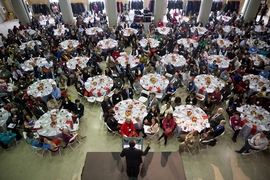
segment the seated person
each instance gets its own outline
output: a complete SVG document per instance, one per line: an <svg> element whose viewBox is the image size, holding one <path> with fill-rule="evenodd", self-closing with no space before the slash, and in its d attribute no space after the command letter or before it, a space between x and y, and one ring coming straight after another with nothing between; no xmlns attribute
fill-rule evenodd
<svg viewBox="0 0 270 180"><path fill-rule="evenodd" d="M136 134L134 125L130 118L127 118L125 122L122 124L121 129L121 131L120 129L122 135L124 136L122 137L127 137L132 136Z"/></svg>
<svg viewBox="0 0 270 180"><path fill-rule="evenodd" d="M72 113L73 111L73 117L75 117L80 119L84 114L84 105L80 103L80 100L78 99L76 99L75 102L73 109Z"/></svg>
<svg viewBox="0 0 270 180"><path fill-rule="evenodd" d="M54 99L60 99L61 97L61 92L60 88L57 87L55 82L54 84L53 82L52 86L52 90L51 95Z"/></svg>
<svg viewBox="0 0 270 180"><path fill-rule="evenodd" d="M115 105L121 101L122 101L122 97L121 94L118 89L114 89L114 94L112 96L112 104Z"/></svg>
<svg viewBox="0 0 270 180"><path fill-rule="evenodd" d="M148 125L143 125L147 127L146 132L144 128L142 130L144 131L142 131L144 135L143 138L147 137L147 135L151 135L155 134L158 130L159 127L158 120L156 117L152 117L151 121L151 125L150 126Z"/></svg>
<svg viewBox="0 0 270 180"><path fill-rule="evenodd" d="M39 148L40 148L38 139L35 138L33 132L27 132L27 133L26 137L27 135L26 141L29 145Z"/></svg>
<svg viewBox="0 0 270 180"><path fill-rule="evenodd" d="M148 113L144 118L143 120L143 124L148 125L153 125L151 124L152 122L152 118L154 117L158 117L158 113L156 107L157 106L152 106Z"/></svg>
<svg viewBox="0 0 270 180"><path fill-rule="evenodd" d="M208 96L204 102L203 105L202 109L206 112L205 113L210 115L212 111L214 106L213 105L215 104L211 101L211 97Z"/></svg>
<svg viewBox="0 0 270 180"><path fill-rule="evenodd" d="M104 96L104 98L101 104L101 106L104 113L105 111L108 107L113 107L113 105L108 96Z"/></svg>
<svg viewBox="0 0 270 180"><path fill-rule="evenodd" d="M79 94L80 92L80 95L83 95L84 93L84 86L83 88L81 84L79 81L76 85L76 89Z"/></svg>
<svg viewBox="0 0 270 180"><path fill-rule="evenodd" d="M221 95L220 91L218 87L215 87L215 88L214 92L210 94L211 98L211 99L213 102L213 103L217 105L218 104L221 102Z"/></svg>
<svg viewBox="0 0 270 180"><path fill-rule="evenodd" d="M236 139L240 131L241 127L241 120L240 113L238 112L234 112L232 117L230 117L230 125L234 132L234 134L232 138L232 141L235 142L236 142Z"/></svg>
<svg viewBox="0 0 270 180"><path fill-rule="evenodd" d="M24 131L27 132L31 132L31 129L32 131L35 125L35 119L28 114L25 116L24 127Z"/></svg>
<svg viewBox="0 0 270 180"><path fill-rule="evenodd" d="M79 137L81 139L87 138L85 137L87 136L82 136L79 134L77 133L79 132L71 132L73 133L69 132L69 131L67 127L64 127L62 131L62 136L63 140L66 144L66 146L69 142L71 138L72 139L74 136L78 135L76 136Z"/></svg>
<svg viewBox="0 0 270 180"><path fill-rule="evenodd" d="M268 134L268 132L267 131L263 131L259 133L258 133L250 139L247 139L244 146L239 150L234 150L238 153L242 153L244 155L249 155L249 149L261 150L267 147L268 143L268 139L266 138Z"/></svg>
<svg viewBox="0 0 270 180"><path fill-rule="evenodd" d="M191 92L189 95L188 97L187 95L186 101L186 105L196 105L197 103L197 98L194 96L196 95L195 92Z"/></svg>
<svg viewBox="0 0 270 180"><path fill-rule="evenodd" d="M8 145L15 137L17 141L19 141L23 138L22 137L19 132L15 129L11 130L8 131L1 126L0 127L0 138L1 144L4 149L8 149Z"/></svg>
<svg viewBox="0 0 270 180"><path fill-rule="evenodd" d="M176 88L173 83L170 83L166 91L166 95L165 96L162 100L161 103L164 101L166 102L171 98L169 97L173 96L176 91Z"/></svg>
<svg viewBox="0 0 270 180"><path fill-rule="evenodd" d="M59 105L56 99L54 99L51 95L50 97L49 95L47 104L48 110L58 109L59 107Z"/></svg>
<svg viewBox="0 0 270 180"><path fill-rule="evenodd" d="M133 84L133 87L135 91L135 94L139 95L141 93L142 89L142 88L138 79L136 78Z"/></svg>
<svg viewBox="0 0 270 180"><path fill-rule="evenodd" d="M175 97L174 101L172 103L173 108L174 108L181 105L181 97L177 96L178 97Z"/></svg>
<svg viewBox="0 0 270 180"><path fill-rule="evenodd" d="M185 136L185 141L179 144L179 151L182 152L183 152L184 149L182 148L186 147L190 149L196 148L198 146L199 140L199 133L196 129L196 131L193 131L187 134L186 138Z"/></svg>
<svg viewBox="0 0 270 180"><path fill-rule="evenodd" d="M74 104L66 95L63 99L62 103L59 109L63 108L64 109L68 110L70 112L73 110Z"/></svg>
<svg viewBox="0 0 270 180"><path fill-rule="evenodd" d="M270 75L269 68L267 65L264 69L265 70L261 70L259 74L261 76L262 76L267 79L269 76Z"/></svg>
<svg viewBox="0 0 270 180"><path fill-rule="evenodd" d="M57 147L57 146L54 142L47 139L48 138L40 137L39 140L39 145L38 146L46 150L51 149L53 149Z"/></svg>
<svg viewBox="0 0 270 180"><path fill-rule="evenodd" d="M106 120L106 122L109 128L113 131L119 131L121 126L120 126L114 117L113 114L110 114Z"/></svg>
<svg viewBox="0 0 270 180"><path fill-rule="evenodd" d="M210 127L215 128L220 122L220 121L224 119L223 112L223 108L218 108L217 112L215 114L211 115L209 119Z"/></svg>
<svg viewBox="0 0 270 180"><path fill-rule="evenodd" d="M162 123L162 127L164 130L163 134L159 137L158 141L160 141L160 139L164 137L165 141L164 142L165 147L167 143L167 137L171 135L177 125L174 118L173 119L173 115L172 113L173 111L170 112L168 112L167 116L163 119Z"/></svg>
<svg viewBox="0 0 270 180"><path fill-rule="evenodd" d="M205 132L201 134L200 143L204 145L205 145L209 144L211 139L213 139L213 138L215 134L212 128L209 129Z"/></svg>
<svg viewBox="0 0 270 180"><path fill-rule="evenodd" d="M162 124L162 121L164 117L166 117L169 112L173 112L173 106L172 108L171 103L169 100L167 103L161 106L160 111L159 117L160 121L160 124Z"/></svg>
<svg viewBox="0 0 270 180"><path fill-rule="evenodd" d="M214 137L220 136L225 130L225 126L226 122L225 120L221 120L219 124L214 128L213 127L214 133Z"/></svg>
<svg viewBox="0 0 270 180"><path fill-rule="evenodd" d="M129 88L129 85L126 84L124 88L121 93L122 94L123 100L129 99L133 99L133 93L132 88Z"/></svg>

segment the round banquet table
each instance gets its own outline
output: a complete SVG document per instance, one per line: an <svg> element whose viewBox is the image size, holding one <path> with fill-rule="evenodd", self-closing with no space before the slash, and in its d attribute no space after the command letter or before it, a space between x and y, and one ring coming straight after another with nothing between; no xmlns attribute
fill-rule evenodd
<svg viewBox="0 0 270 180"><path fill-rule="evenodd" d="M106 40L102 40L97 43L97 46L101 48L102 49L112 49L118 46L118 42L116 40L110 39L104 39Z"/></svg>
<svg viewBox="0 0 270 180"><path fill-rule="evenodd" d="M228 22L232 19L231 18L230 16L217 16L217 20L221 22L221 21Z"/></svg>
<svg viewBox="0 0 270 180"><path fill-rule="evenodd" d="M189 22L190 18L185 16L176 16L176 19L180 21L181 22L186 21L184 22Z"/></svg>
<svg viewBox="0 0 270 180"><path fill-rule="evenodd" d="M88 24L90 20L91 23L94 23L94 17L88 17L83 20L84 22L84 23ZM99 17L95 17L96 19L96 21L100 21L100 18Z"/></svg>
<svg viewBox="0 0 270 180"><path fill-rule="evenodd" d="M70 124L72 124L72 113L68 112L67 110L63 109L59 111L58 109L54 109L54 110L49 111L42 115L35 123L34 129L36 129L38 134L41 136L49 137L53 137L61 135L61 133L62 133L60 129L63 127L68 127L69 130L71 130L71 128Z"/></svg>
<svg viewBox="0 0 270 180"><path fill-rule="evenodd" d="M100 33L104 31L100 28L98 27L93 27L91 28L87 28L85 31L86 34L89 35L95 35L96 33Z"/></svg>
<svg viewBox="0 0 270 180"><path fill-rule="evenodd" d="M124 55L126 56L121 56L116 59L116 61L120 63L122 65L120 66L126 67L127 64L130 64L130 68L132 68L136 67L139 63L140 60L136 57L131 55Z"/></svg>
<svg viewBox="0 0 270 180"><path fill-rule="evenodd" d="M24 61L25 62L21 64L21 68L25 71L32 71L35 69L32 67L36 66L41 67L48 63L46 60L46 58L37 57L33 57L35 58L32 58L28 60Z"/></svg>
<svg viewBox="0 0 270 180"><path fill-rule="evenodd" d="M68 29L63 27L62 28L58 28L53 30L54 32L55 37L57 34L57 36L61 36L61 34L64 34L67 29L68 32Z"/></svg>
<svg viewBox="0 0 270 180"><path fill-rule="evenodd" d="M84 68L87 67L87 62L88 64L89 58L87 57L77 57L70 59L66 64L68 68L73 70L74 68L75 70L78 65L80 68Z"/></svg>
<svg viewBox="0 0 270 180"><path fill-rule="evenodd" d="M228 40L225 39L219 38L214 40L215 41L216 41L219 46L219 47L223 47L224 46L229 47L230 44L231 46L232 42Z"/></svg>
<svg viewBox="0 0 270 180"><path fill-rule="evenodd" d="M55 19L53 18L49 18L41 21L39 21L40 25L45 26L47 25L47 21L50 25L54 25L55 23Z"/></svg>
<svg viewBox="0 0 270 180"><path fill-rule="evenodd" d="M259 49L263 49L264 47L268 47L269 45L264 41L258 40L258 45L257 45ZM246 43L250 46L254 46L254 43L256 39L248 39Z"/></svg>
<svg viewBox="0 0 270 180"><path fill-rule="evenodd" d="M247 80L251 81L250 82L249 88L253 90L254 91L258 92L262 90L261 89L262 87L266 87L266 91L269 92L270 92L270 81L267 79L259 75L249 74L250 75L243 76L243 81Z"/></svg>
<svg viewBox="0 0 270 180"><path fill-rule="evenodd" d="M29 41L25 43L23 43L20 45L20 49L23 50L27 47L31 47L29 48L34 49L35 43L35 42L39 45L41 45L41 42L37 40L31 40L33 41Z"/></svg>
<svg viewBox="0 0 270 180"><path fill-rule="evenodd" d="M195 86L197 87L197 91L202 90L206 91L208 93L213 93L216 87L219 87L219 89L222 89L225 85L224 81L221 80L217 78L212 75L209 75L204 74L200 75L197 75L194 80Z"/></svg>
<svg viewBox="0 0 270 180"><path fill-rule="evenodd" d="M201 35L205 34L205 32L209 31L204 27L191 27L190 29L192 34L193 33L194 33L197 28L197 30L199 35Z"/></svg>
<svg viewBox="0 0 270 180"><path fill-rule="evenodd" d="M60 43L60 45L61 45L63 49L67 49L69 45L70 47L71 45L74 49L75 48L80 44L79 41L75 40L66 40Z"/></svg>
<svg viewBox="0 0 270 180"><path fill-rule="evenodd" d="M265 56L258 54L250 54L250 58L254 63L254 65L259 66L260 62L260 61L264 61L265 65L269 65L270 63L270 59Z"/></svg>
<svg viewBox="0 0 270 180"><path fill-rule="evenodd" d="M123 124L125 122L126 118L130 118L133 122L134 124L137 123L136 118L143 120L143 119L147 114L147 110L146 106L142 103L136 100L130 99L119 102L114 106L115 114L114 116L116 120L117 120L119 124Z"/></svg>
<svg viewBox="0 0 270 180"><path fill-rule="evenodd" d="M264 32L268 30L268 28L264 26L258 25L256 25L254 29L254 31L260 33L260 32Z"/></svg>
<svg viewBox="0 0 270 180"><path fill-rule="evenodd" d="M5 129L6 127L6 123L10 115L10 113L6 110L4 108L0 108L0 126L4 127Z"/></svg>
<svg viewBox="0 0 270 180"><path fill-rule="evenodd" d="M215 59L217 62L216 64L218 65L219 69L225 69L229 67L229 62L230 62L229 58L226 57L222 55L212 55L207 58L208 64L212 64Z"/></svg>
<svg viewBox="0 0 270 180"><path fill-rule="evenodd" d="M161 35L166 35L170 32L171 28L167 27L158 27L156 28Z"/></svg>
<svg viewBox="0 0 270 180"><path fill-rule="evenodd" d="M52 91L52 84L55 83L57 83L52 79L45 79L43 80L39 80L28 87L27 91L28 95L31 95L36 98L37 97L43 97L49 95Z"/></svg>
<svg viewBox="0 0 270 180"><path fill-rule="evenodd" d="M178 44L182 44L185 46L183 47L190 48L190 44L192 43L195 48L199 45L198 44L196 40L189 38L182 38L178 40L177 41Z"/></svg>
<svg viewBox="0 0 270 180"><path fill-rule="evenodd" d="M88 96L92 96L99 97L110 93L111 89L113 86L113 81L110 77L103 75L98 75L100 76L96 76L88 78L86 82L85 83L85 88L88 93L89 93Z"/></svg>
<svg viewBox="0 0 270 180"><path fill-rule="evenodd" d="M164 76L154 73L156 74L147 74L142 76L140 80L140 85L146 90L154 92L158 92L159 93L164 92L167 87L169 83L169 80Z"/></svg>
<svg viewBox="0 0 270 180"><path fill-rule="evenodd" d="M181 127L182 131L189 132L193 130L196 130L200 132L207 127L210 127L210 125L208 122L208 117L206 113L200 108L195 106L189 105L182 105L175 107L173 114L177 124Z"/></svg>
<svg viewBox="0 0 270 180"><path fill-rule="evenodd" d="M151 48L156 48L159 44L160 42L158 40L151 38L146 38L148 39L143 38L143 39L139 41L140 44L144 49L147 45L147 43L150 43Z"/></svg>
<svg viewBox="0 0 270 180"><path fill-rule="evenodd" d="M246 140L250 135L254 135L264 130L269 131L270 129L270 113L263 108L258 106L252 105L244 105L242 106L237 108L236 110L241 113L242 125L242 129L241 129L239 134L243 136Z"/></svg>
<svg viewBox="0 0 270 180"><path fill-rule="evenodd" d="M31 36L35 34L36 31L32 29L27 29L25 30L23 30L19 31L21 35L24 35L25 31L27 31L30 36L31 34Z"/></svg>
<svg viewBox="0 0 270 180"><path fill-rule="evenodd" d="M243 31L242 30L238 28L233 26L230 26L226 25L228 26L223 26L222 28L224 32L228 33L234 29L235 29L236 34L239 34L237 35L242 34L245 32Z"/></svg>
<svg viewBox="0 0 270 180"><path fill-rule="evenodd" d="M170 53L172 54L167 54L163 56L162 56L161 60L163 64L168 65L169 62L174 65L176 69L181 69L179 68L183 67L186 62L186 60L182 55L176 54L174 54Z"/></svg>
<svg viewBox="0 0 270 180"><path fill-rule="evenodd" d="M132 34L137 34L138 32L139 31L133 28L126 28L122 30L120 31L122 31L124 36L127 37L128 37Z"/></svg>

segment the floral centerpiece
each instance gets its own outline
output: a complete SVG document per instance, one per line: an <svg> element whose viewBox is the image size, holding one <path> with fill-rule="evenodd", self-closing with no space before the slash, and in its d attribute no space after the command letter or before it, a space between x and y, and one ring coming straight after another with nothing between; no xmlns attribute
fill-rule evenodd
<svg viewBox="0 0 270 180"><path fill-rule="evenodd" d="M150 80L151 83L155 84L156 83L156 79L153 77L151 77Z"/></svg>

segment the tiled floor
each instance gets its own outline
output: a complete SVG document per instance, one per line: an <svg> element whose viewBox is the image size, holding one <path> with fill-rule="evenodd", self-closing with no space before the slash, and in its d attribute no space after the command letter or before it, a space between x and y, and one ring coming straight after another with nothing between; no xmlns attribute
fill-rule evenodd
<svg viewBox="0 0 270 180"><path fill-rule="evenodd" d="M80 133L88 138L81 140L81 144L74 152L69 148L61 149L62 153L61 157L50 158L48 153L41 157L34 153L34 149L30 147L25 142L21 142L18 147L14 148L9 151L6 151L0 148L0 180L30 180L34 179L43 180L76 180L80 179L82 167L83 168L86 152L117 152L121 151L121 138L119 137L112 139L110 134L108 134L102 123L98 118L102 108L85 103L85 114L80 125L81 128ZM243 156L234 152L235 149L239 149L243 145L244 141L242 137L238 138L237 143L233 143L230 139L232 135L228 127L224 136L220 137L217 145L206 150L203 150L192 156L186 152L182 154L187 180L268 180L270 175L269 169L270 165L269 156L270 158L270 150L259 153L257 159L254 155L247 156ZM151 152L172 151L178 151L178 143L175 137L168 139L168 145L165 147L162 142L159 145L156 140L151 142ZM78 97L74 87L69 87L68 92L72 97L73 101ZM185 89L179 89L176 95L180 95L183 102L186 96ZM10 29L15 23L8 23ZM1 26L1 32L3 33L2 23ZM96 173L102 173L102 167L101 171ZM102 64L104 68L104 61Z"/></svg>

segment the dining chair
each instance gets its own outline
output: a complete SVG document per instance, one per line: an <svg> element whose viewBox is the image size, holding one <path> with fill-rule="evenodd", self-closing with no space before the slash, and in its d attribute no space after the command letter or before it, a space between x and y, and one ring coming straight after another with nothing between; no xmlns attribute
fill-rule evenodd
<svg viewBox="0 0 270 180"><path fill-rule="evenodd" d="M105 124L106 126L108 131L106 132L108 133L112 133L113 134L112 139L114 139L114 137L118 135L121 136L121 134L117 131L113 131L107 124L106 122Z"/></svg>
<svg viewBox="0 0 270 180"><path fill-rule="evenodd" d="M173 75L172 74L166 73L165 76L167 79L171 79Z"/></svg>
<svg viewBox="0 0 270 180"><path fill-rule="evenodd" d="M200 151L200 146L199 141L195 146L194 148L190 148L187 146L185 147L188 151L190 155L194 155L193 154L195 155L196 150Z"/></svg>
<svg viewBox="0 0 270 180"><path fill-rule="evenodd" d="M158 137L159 129L160 129L159 126L156 132L157 133L151 134L149 134L145 133L148 135L147 138L148 140L155 139Z"/></svg>
<svg viewBox="0 0 270 180"><path fill-rule="evenodd" d="M150 94L149 91L143 90L142 89L141 94L138 100L138 101L144 104L145 103L148 101L149 95Z"/></svg>
<svg viewBox="0 0 270 180"><path fill-rule="evenodd" d="M267 145L265 148L259 150L251 149L249 150L250 154L252 154L256 157L257 157L257 153L264 151L267 149Z"/></svg>
<svg viewBox="0 0 270 180"><path fill-rule="evenodd" d="M11 140L12 141L8 143L9 150L10 149L18 146L18 143L15 137ZM9 145L13 144L13 146L11 146Z"/></svg>
<svg viewBox="0 0 270 180"><path fill-rule="evenodd" d="M57 156L61 156L61 152L59 144L58 146L54 147L56 148L50 149L45 150L48 151L50 155L50 158L57 157ZM54 155L55 156L52 155L53 153L56 154L58 151L58 155Z"/></svg>
<svg viewBox="0 0 270 180"><path fill-rule="evenodd" d="M76 123L73 124L73 129L72 127L71 132L74 132L79 130L80 128L79 129L80 120L81 119L77 118Z"/></svg>
<svg viewBox="0 0 270 180"><path fill-rule="evenodd" d="M89 97L85 97L90 104L95 104L96 98L97 97L91 96Z"/></svg>
<svg viewBox="0 0 270 180"><path fill-rule="evenodd" d="M103 124L103 129L105 127L104 114L101 110L99 118L102 124Z"/></svg>
<svg viewBox="0 0 270 180"><path fill-rule="evenodd" d="M77 147L81 144L77 137L77 134L73 136L69 141L67 145L74 151Z"/></svg>
<svg viewBox="0 0 270 180"><path fill-rule="evenodd" d="M96 98L96 100L97 104L95 105L99 105L103 102L105 94L104 95Z"/></svg>
<svg viewBox="0 0 270 180"><path fill-rule="evenodd" d="M34 149L35 149L35 153L38 154L38 155L43 157L44 151L44 149L43 148L39 148L34 146L30 146Z"/></svg>

